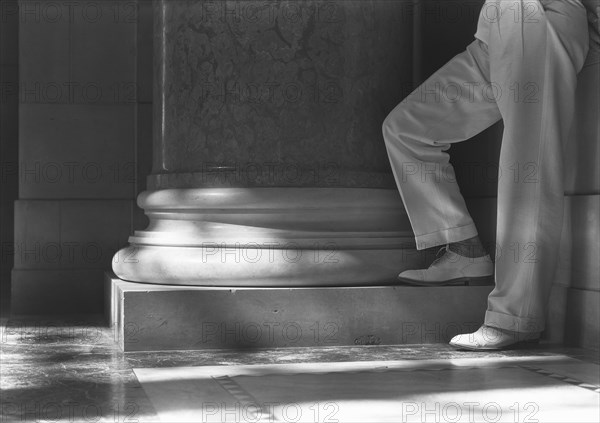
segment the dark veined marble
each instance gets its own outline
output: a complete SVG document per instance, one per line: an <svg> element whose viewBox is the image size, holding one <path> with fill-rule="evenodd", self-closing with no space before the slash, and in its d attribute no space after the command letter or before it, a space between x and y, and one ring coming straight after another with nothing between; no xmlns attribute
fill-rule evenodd
<svg viewBox="0 0 600 423"><path fill-rule="evenodd" d="M1 404L0 421L5 422L148 422L159 421L155 411L130 366L114 342L115 337L111 330L105 326L99 316L83 316L79 318L34 317L6 319L0 326L0 339Z"/></svg>
<svg viewBox="0 0 600 423"><path fill-rule="evenodd" d="M400 0L275 0L204 1L162 0L155 3L155 91L154 174L181 174L186 176L156 178L154 186L312 186L395 187L380 129L385 117L412 89L412 9L410 1Z"/></svg>

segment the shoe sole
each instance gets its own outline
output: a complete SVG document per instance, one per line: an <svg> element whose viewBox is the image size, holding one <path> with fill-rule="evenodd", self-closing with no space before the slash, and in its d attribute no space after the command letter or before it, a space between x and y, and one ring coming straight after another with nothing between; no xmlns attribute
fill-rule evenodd
<svg viewBox="0 0 600 423"><path fill-rule="evenodd" d="M408 278L400 277L396 278L400 281L407 284L424 287L425 286L481 286L494 285L493 274L488 276L480 277L465 277L452 279L443 281L429 282L416 280Z"/></svg>
<svg viewBox="0 0 600 423"><path fill-rule="evenodd" d="M457 344L451 342L448 344L460 350L477 351L497 351L504 350L519 349L528 348L534 345L539 344L540 340L538 337L537 339L527 340L521 341L501 347L473 347Z"/></svg>

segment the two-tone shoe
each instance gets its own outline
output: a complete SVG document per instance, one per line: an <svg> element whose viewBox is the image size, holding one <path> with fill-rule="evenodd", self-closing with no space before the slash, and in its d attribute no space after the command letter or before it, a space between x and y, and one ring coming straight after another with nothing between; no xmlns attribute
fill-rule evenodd
<svg viewBox="0 0 600 423"><path fill-rule="evenodd" d="M404 283L421 286L469 285L482 285L493 284L494 265L489 255L481 257L473 258L460 255L452 251L447 246L444 254L438 258L426 269L407 270L399 274L398 280Z"/></svg>
<svg viewBox="0 0 600 423"><path fill-rule="evenodd" d="M482 325L476 332L458 335L452 338L449 344L458 349L478 351L501 350L509 348L514 348L524 346L530 346L539 342L540 333L534 332L516 332L485 325Z"/></svg>

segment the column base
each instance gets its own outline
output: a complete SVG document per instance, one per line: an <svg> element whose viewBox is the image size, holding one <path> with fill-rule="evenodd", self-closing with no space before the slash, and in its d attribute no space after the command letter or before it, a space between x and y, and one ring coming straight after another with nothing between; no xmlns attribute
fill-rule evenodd
<svg viewBox="0 0 600 423"><path fill-rule="evenodd" d="M137 232L129 238L130 245L118 252L113 261L113 270L119 278L130 281L159 284L214 286L359 286L389 283L403 270L425 265L423 257L415 251L414 237L399 194L396 189L340 188L209 188L205 189L169 189L143 192L137 201L151 221L147 230Z"/></svg>

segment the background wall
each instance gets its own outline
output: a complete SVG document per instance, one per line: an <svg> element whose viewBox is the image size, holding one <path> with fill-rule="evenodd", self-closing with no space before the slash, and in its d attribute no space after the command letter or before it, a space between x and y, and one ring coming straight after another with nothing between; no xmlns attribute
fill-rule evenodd
<svg viewBox="0 0 600 423"><path fill-rule="evenodd" d="M565 231L572 236L566 238L571 242L569 253L570 261L570 281L565 284L566 288L565 307L566 311L565 340L570 344L579 345L596 350L600 350L600 166L600 118L600 43L599 24L597 18L600 13L600 2L596 2L596 24L591 49L584 67L579 75L575 113L576 119L565 153L567 166L566 187L567 210L565 221Z"/></svg>
<svg viewBox="0 0 600 423"><path fill-rule="evenodd" d="M10 273L13 266L13 229L14 223L13 204L17 197L18 185L18 46L18 5L17 0L0 0L0 161L0 293L1 303L3 308L7 305L10 295Z"/></svg>
<svg viewBox="0 0 600 423"><path fill-rule="evenodd" d="M15 229L14 268L12 274L12 312L18 313L102 312L102 275L109 267L113 253L124 244L135 226L145 226L135 203L136 195L144 186L145 175L149 172L151 136L151 2L112 1L52 2L24 0L19 3L19 149L18 200L15 204Z"/></svg>

